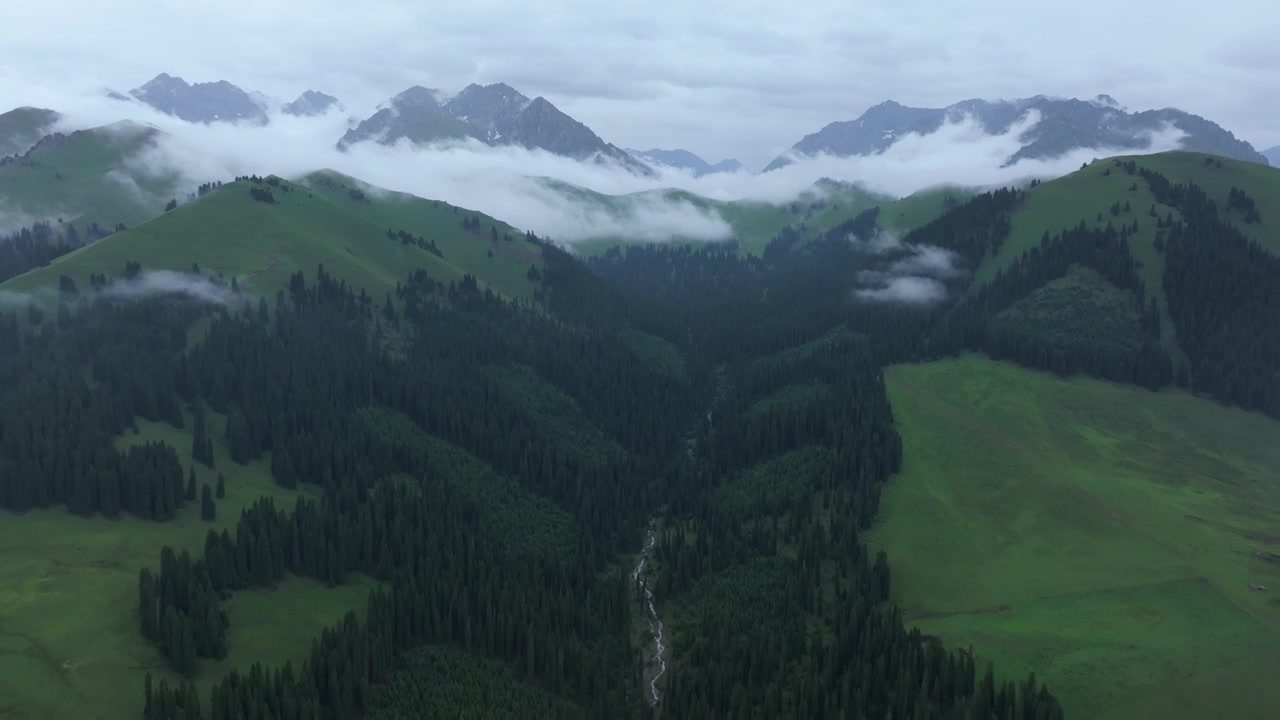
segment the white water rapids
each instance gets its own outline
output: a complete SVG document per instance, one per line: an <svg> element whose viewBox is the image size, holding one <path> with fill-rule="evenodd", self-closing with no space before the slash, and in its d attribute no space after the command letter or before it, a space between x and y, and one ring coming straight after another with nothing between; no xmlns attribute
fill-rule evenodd
<svg viewBox="0 0 1280 720"><path fill-rule="evenodd" d="M643 604L650 630L654 639L653 656L646 665L646 674L656 668L649 682L649 703L656 708L661 698L657 685L659 680L665 673L667 669L665 657L666 649L664 637L664 626L657 613L649 580L643 573L656 545L656 521L651 520L646 531L646 537L642 552L633 572L633 580L643 588Z"/></svg>

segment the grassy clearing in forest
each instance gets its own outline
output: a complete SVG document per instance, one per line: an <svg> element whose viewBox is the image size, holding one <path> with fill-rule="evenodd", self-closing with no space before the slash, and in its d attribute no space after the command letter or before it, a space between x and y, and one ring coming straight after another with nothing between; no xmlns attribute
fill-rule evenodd
<svg viewBox="0 0 1280 720"><path fill-rule="evenodd" d="M217 518L212 524L201 521L198 501L182 507L173 521L160 523L128 516L80 518L59 507L14 514L0 511L0 717L41 720L136 717L141 710L144 672L172 679L158 650L141 637L137 612L139 570L145 565L157 569L162 546L201 553L208 528L234 528L242 509L266 494L290 508L298 494L278 488L270 476L268 458L242 466L231 462L219 437L226 418L210 412L217 472L197 464L197 482L214 484L219 470L226 476L226 497L217 502ZM369 586L359 578L331 590L312 580L289 578L274 590L240 591L223 605L231 619L228 657L222 662L201 661L197 682L204 697L206 687L230 668L248 668L255 660L275 665L289 658L299 663L322 628L338 621L349 608L362 611ZM190 465L191 422L188 416L185 430L138 420L139 433L120 437L120 446L160 440L175 446L186 470Z"/></svg>
<svg viewBox="0 0 1280 720"><path fill-rule="evenodd" d="M1280 692L1272 679L1280 651L1280 566L1254 554L1280 551L1280 423L1181 392L1153 392L1082 378L1068 380L971 355L957 359L888 369L886 383L904 442L904 471L887 483L871 542L890 554L893 594L908 621L952 647L972 645L981 664L989 660L1012 678L1033 670L1063 702L1069 717L1114 718L1272 717ZM1250 585L1267 585L1268 592L1252 592Z"/></svg>

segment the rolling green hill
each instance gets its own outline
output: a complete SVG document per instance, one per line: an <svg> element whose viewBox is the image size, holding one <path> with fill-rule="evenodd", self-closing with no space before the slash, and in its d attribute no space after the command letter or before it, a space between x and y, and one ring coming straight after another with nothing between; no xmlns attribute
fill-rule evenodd
<svg viewBox="0 0 1280 720"><path fill-rule="evenodd" d="M51 110L31 107L22 107L0 114L0 157L23 153L36 143L57 120L59 114Z"/></svg>
<svg viewBox="0 0 1280 720"><path fill-rule="evenodd" d="M322 263L328 272L380 300L413 270L422 270L437 281L452 282L471 272L482 284L510 297L529 297L536 286L527 276L529 266L536 263L537 249L520 234L502 240L510 226L480 219L476 232L462 230L462 217L483 218L476 213L431 207L429 202L401 198L359 203L336 183L322 191L272 177L260 184L247 179L229 183L201 198L123 232L83 248L2 284L5 290L30 293L57 286L59 276L65 275L87 288L90 273L120 274L128 261L138 262L147 270L189 270L196 263L203 272L234 279L249 292L270 295L287 284L291 274L300 270L310 274ZM388 230L402 231L438 244L443 258L415 244L388 237ZM258 202L249 192L256 187L272 191L275 203ZM497 242L489 237L490 225L504 230Z"/></svg>
<svg viewBox="0 0 1280 720"><path fill-rule="evenodd" d="M1266 209L1280 207L1280 169L1198 153L1178 151L1151 155L1117 157L1098 161L1073 173L1028 189L1024 201L1012 214L1010 235L997 252L987 257L976 270L974 288L982 287L1026 252L1041 245L1043 238L1084 224L1093 229L1137 223L1137 231L1129 234L1128 242L1149 299L1155 299L1161 316L1162 341L1175 358L1183 357L1169 313L1163 282L1165 260L1156 243L1158 219L1181 217L1178 211L1158 201L1143 178L1123 172L1118 164L1132 161L1139 168L1146 168L1162 174L1175 184L1191 182L1203 188L1231 222L1264 248L1280 255L1280 216L1269 218ZM1262 223L1246 223L1242 211L1228 208L1228 197L1233 186L1246 192L1262 211Z"/></svg>
<svg viewBox="0 0 1280 720"><path fill-rule="evenodd" d="M159 175L128 161L155 140L158 131L132 122L123 122L94 129L45 136L22 154L0 161L0 205L37 218L76 220L110 226L120 223L132 226L160 213L166 202L174 197L180 182L176 176Z"/></svg>
<svg viewBox="0 0 1280 720"><path fill-rule="evenodd" d="M1177 391L1151 392L1083 378L1069 381L969 354L959 359L889 369L886 384L905 447L903 472L887 484L874 542L886 549L894 567L894 593L908 621L952 647L972 646L979 665L991 660L1010 673L1033 672L1055 689L1070 717L1115 718L1268 717L1280 694L1268 677L1280 659L1280 566L1270 561L1280 529L1280 423Z"/></svg>
<svg viewBox="0 0 1280 720"><path fill-rule="evenodd" d="M512 297L529 297L536 285L527 278L530 266L542 267L541 249L525 239L524 232L500 220L441 201L424 199L414 195L381 189L333 171L311 173L300 180L315 193L342 209L381 227L392 228L428 238L441 250L446 261L474 275L482 282ZM479 218L478 230L468 231L461 226L463 217ZM501 242L492 242L495 234Z"/></svg>
<svg viewBox="0 0 1280 720"><path fill-rule="evenodd" d="M1280 260L1247 244L1193 191L1175 193L1118 159L1097 162L1063 179L957 203L969 193L940 187L895 200L830 181L790 206L717 202L675 190L615 198L564 185L589 205L626 217L629 203L680 201L723 217L739 235L741 254L645 251L605 255L587 269L568 253L544 250L509 225L459 207L375 188L334 172L237 180L1 284L0 292L52 297L64 276L86 289L92 274L120 275L127 265L210 274L266 298L321 267L345 284L294 296L291 312L230 315L180 301L81 304L40 325L38 311L0 316L0 556L0 712L60 717L137 715L144 670L168 684L147 697L159 717L194 716L176 705L311 701L344 716L407 717L483 703L493 715L648 717L659 692L662 716L1011 717L1059 718L1057 696L1072 717L1266 717L1280 698L1269 674L1280 660L1280 395L1275 391ZM1202 155L1175 154L1131 160L1204 186L1223 213L1264 244L1272 242L1273 177ZM921 244L953 249L972 273L941 273L949 302L902 307L859 302L854 290L864 270L937 271L913 254ZM475 274L481 287L511 298L551 297L543 306L511 305L463 288L451 303L419 303L428 291L409 283L396 298L422 310L395 319L404 344L371 342L361 291L380 303L414 269L443 282ZM920 234L874 257L843 240L849 219ZM1176 389L1160 340L1186 352L1191 392ZM806 252L746 259L784 229ZM977 348L1061 373L1059 377L964 353ZM85 173L112 160L83 149L74 156ZM974 692L989 660L1001 685ZM165 544L204 563L156 559ZM1189 222L1156 228L1177 206ZM50 153L78 142L69 135L39 149ZM1270 411L1272 419L1207 399Z"/></svg>

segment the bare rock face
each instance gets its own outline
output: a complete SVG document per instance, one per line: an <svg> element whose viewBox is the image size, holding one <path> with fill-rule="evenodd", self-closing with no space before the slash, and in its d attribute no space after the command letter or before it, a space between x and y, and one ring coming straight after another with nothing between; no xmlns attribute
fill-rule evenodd
<svg viewBox="0 0 1280 720"><path fill-rule="evenodd" d="M484 86L471 84L452 98L437 90L416 86L394 97L340 140L339 147L346 148L356 143L371 141L390 145L405 140L421 145L470 138L495 146L516 145L530 149L539 149L575 159L617 163L638 174L652 174L648 165L602 139L587 126L564 113L543 97L531 99L502 82Z"/></svg>
<svg viewBox="0 0 1280 720"><path fill-rule="evenodd" d="M144 85L129 92L134 98L160 111L189 122L205 123L246 121L261 124L267 123L266 109L263 104L247 92L226 81L190 84L181 78L162 73Z"/></svg>
<svg viewBox="0 0 1280 720"><path fill-rule="evenodd" d="M1030 112L1038 112L1041 121L1020 138L1022 147L1005 160L1006 165L1027 158L1051 158L1079 148L1140 149L1146 147L1150 134L1170 125L1186 133L1182 148L1255 162L1265 162L1263 155L1222 127L1202 117L1171 108L1130 113L1110 96L1100 95L1090 100L1051 98L1043 96L1012 100L989 101L978 99L967 100L942 108L911 108L889 100L868 109L856 120L832 123L796 143L789 154L803 156L826 154L842 157L872 155L882 152L908 133L929 134L944 124L968 116L973 118L990 134L1004 133ZM790 164L790 157L783 156L770 163L766 171Z"/></svg>
<svg viewBox="0 0 1280 720"><path fill-rule="evenodd" d="M281 110L286 114L305 117L322 115L333 109L341 109L342 105L336 97L320 92L308 89L295 100L285 105Z"/></svg>

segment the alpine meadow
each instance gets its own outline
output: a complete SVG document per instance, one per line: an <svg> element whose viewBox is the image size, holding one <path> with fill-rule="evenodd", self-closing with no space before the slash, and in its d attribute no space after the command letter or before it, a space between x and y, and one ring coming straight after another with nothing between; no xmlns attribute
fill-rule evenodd
<svg viewBox="0 0 1280 720"><path fill-rule="evenodd" d="M56 13L0 9L0 36L14 57L0 62L0 718L189 720L628 719L993 720L1275 718L1280 699L1280 371L1280 169L1271 166L1279 136L1274 36L1201 10L1176 20L1156 6L1005 10L986 0L966 10L739 4L423 8L393 0L354 14L331 1L112 8L76 0ZM1101 47L1132 41L1127 59L1086 52L1072 40L1096 32ZM1143 37L1125 39L1082 18L1106 11Z"/></svg>

